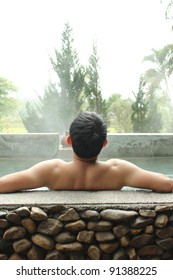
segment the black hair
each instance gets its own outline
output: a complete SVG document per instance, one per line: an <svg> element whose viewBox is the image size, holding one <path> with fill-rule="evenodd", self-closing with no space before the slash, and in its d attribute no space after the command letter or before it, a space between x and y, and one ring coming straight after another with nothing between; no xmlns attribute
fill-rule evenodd
<svg viewBox="0 0 173 280"><path fill-rule="evenodd" d="M72 145L74 152L78 157L83 158L91 158L97 156L100 152L106 139L107 133L107 128L106 124L101 117L97 114L93 112L83 112L78 115L71 124L69 132L70 132L70 136L72 141Z"/></svg>

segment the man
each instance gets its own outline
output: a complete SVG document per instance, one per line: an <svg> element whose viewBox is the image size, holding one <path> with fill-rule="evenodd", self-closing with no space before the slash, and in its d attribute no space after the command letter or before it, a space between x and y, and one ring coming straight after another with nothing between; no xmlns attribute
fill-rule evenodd
<svg viewBox="0 0 173 280"><path fill-rule="evenodd" d="M72 123L70 127L69 135L67 138L67 143L72 146L74 154L72 162L65 162L59 159L54 159L41 162L26 170L4 176L5 177L0 178L0 193L13 192L26 189L30 189L45 186L52 190L119 190L124 186L134 187L139 188L150 189L156 192L171 192L173 189L173 180L162 174L157 173L144 170L127 161L116 159L111 159L105 162L97 161L97 158L101 150L107 143L107 128L101 117L92 112L86 112L80 114Z"/></svg>

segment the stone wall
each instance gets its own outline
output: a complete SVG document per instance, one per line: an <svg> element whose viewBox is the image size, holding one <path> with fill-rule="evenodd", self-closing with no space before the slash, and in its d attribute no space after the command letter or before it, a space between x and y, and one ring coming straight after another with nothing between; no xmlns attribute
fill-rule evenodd
<svg viewBox="0 0 173 280"><path fill-rule="evenodd" d="M120 260L125 259L129 260L164 259L173 259L173 204L167 205L157 205L151 208L141 207L134 209L129 206L128 209L122 209L118 207L97 209L91 206L86 208L74 207L69 207L60 205L48 205L44 207L32 206L23 206L12 209L0 210L0 260L6 260L23 259L36 260L44 259L49 260L53 259L58 260L81 260L85 259L94 260Z"/></svg>

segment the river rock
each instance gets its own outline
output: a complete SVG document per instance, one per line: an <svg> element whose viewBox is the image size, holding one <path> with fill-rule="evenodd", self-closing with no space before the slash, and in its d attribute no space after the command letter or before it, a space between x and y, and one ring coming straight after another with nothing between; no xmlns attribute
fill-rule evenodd
<svg viewBox="0 0 173 280"><path fill-rule="evenodd" d="M121 210L117 209L116 210L114 209L106 209L102 211L101 210L101 214L100 212L101 217L105 220L117 222L122 221L129 221L129 219L133 218L139 215L138 214L137 212L132 210L132 211Z"/></svg>
<svg viewBox="0 0 173 280"><path fill-rule="evenodd" d="M78 232L86 228L86 223L82 220L77 220L79 221L68 223L66 224L64 228L69 231L76 232Z"/></svg>
<svg viewBox="0 0 173 280"><path fill-rule="evenodd" d="M26 218L22 219L21 223L26 230L30 233L31 233L31 234L36 232L36 223L30 218Z"/></svg>
<svg viewBox="0 0 173 280"><path fill-rule="evenodd" d="M62 243L60 244L66 243L70 243L76 240L75 234L74 236L71 232L63 232L54 237L54 240L58 243Z"/></svg>
<svg viewBox="0 0 173 280"><path fill-rule="evenodd" d="M87 227L88 230L97 231L109 231L112 227L112 223L108 221L107 221L102 220L98 222L90 221L88 222Z"/></svg>
<svg viewBox="0 0 173 280"><path fill-rule="evenodd" d="M30 260L42 260L44 259L44 255L42 249L34 245L33 245L29 250L27 253L27 259Z"/></svg>
<svg viewBox="0 0 173 280"><path fill-rule="evenodd" d="M170 205L168 204L164 205L158 205L155 207L155 211L157 212L172 211L173 209L173 204Z"/></svg>
<svg viewBox="0 0 173 280"><path fill-rule="evenodd" d="M24 237L26 233L26 231L23 227L19 226L15 226L11 227L4 232L3 237L6 240L10 240L10 239L12 240L19 239Z"/></svg>
<svg viewBox="0 0 173 280"><path fill-rule="evenodd" d="M58 251L57 250L53 250L53 251L48 252L45 258L45 260L64 260L64 258L63 254L62 254Z"/></svg>
<svg viewBox="0 0 173 280"><path fill-rule="evenodd" d="M16 213L21 217L29 217L30 215L30 209L29 211L28 207L24 206L22 207L20 207L15 210Z"/></svg>
<svg viewBox="0 0 173 280"><path fill-rule="evenodd" d="M7 260L8 258L8 256L6 254L0 253L0 260Z"/></svg>
<svg viewBox="0 0 173 280"><path fill-rule="evenodd" d="M80 217L76 210L72 208L71 208L67 210L67 212L59 216L59 221L65 222L69 222L76 221L80 219Z"/></svg>
<svg viewBox="0 0 173 280"><path fill-rule="evenodd" d="M157 236L158 237L162 239L162 238L173 237L173 227L166 227L168 228L160 229L156 230L155 233Z"/></svg>
<svg viewBox="0 0 173 280"><path fill-rule="evenodd" d="M122 236L119 240L120 246L125 247L127 247L129 244L130 240L128 236L126 235L124 236Z"/></svg>
<svg viewBox="0 0 173 280"><path fill-rule="evenodd" d="M163 253L163 249L156 245L149 245L142 247L139 249L138 249L137 253L140 257L153 256L158 256L162 254Z"/></svg>
<svg viewBox="0 0 173 280"><path fill-rule="evenodd" d="M169 237L165 239L156 239L156 241L155 241L157 245L159 245L162 249L167 250L167 251L172 249L173 247L173 238Z"/></svg>
<svg viewBox="0 0 173 280"><path fill-rule="evenodd" d="M31 209L31 213L30 215L33 220L37 221L41 221L47 219L47 215L41 208L37 207L32 207Z"/></svg>
<svg viewBox="0 0 173 280"><path fill-rule="evenodd" d="M101 252L99 248L96 246L92 245L88 248L87 253L88 257L92 260L99 260L101 256Z"/></svg>
<svg viewBox="0 0 173 280"><path fill-rule="evenodd" d="M128 247L127 249L126 247L126 252L130 260L137 260L138 258L138 256L137 256L135 248Z"/></svg>
<svg viewBox="0 0 173 280"><path fill-rule="evenodd" d="M63 244L59 244L57 243L55 247L56 249L57 250L61 252L64 252L62 251L67 252L82 251L83 249L83 245L79 242L73 242L71 243Z"/></svg>
<svg viewBox="0 0 173 280"><path fill-rule="evenodd" d="M127 255L124 249L123 248L119 248L114 254L112 259L115 260L123 260L127 259Z"/></svg>
<svg viewBox="0 0 173 280"><path fill-rule="evenodd" d="M132 247L139 248L144 246L148 244L152 241L153 238L152 235L146 234L141 234L137 236L135 236L135 237L131 239L129 246Z"/></svg>
<svg viewBox="0 0 173 280"><path fill-rule="evenodd" d="M36 235L32 236L32 242L36 245L46 250L52 250L54 247L54 241L49 237L45 235L41 234L34 234Z"/></svg>
<svg viewBox="0 0 173 280"><path fill-rule="evenodd" d="M7 228L9 225L9 223L6 219L2 218L0 220L0 228L3 229Z"/></svg>
<svg viewBox="0 0 173 280"><path fill-rule="evenodd" d="M146 227L144 231L146 234L152 234L154 231L154 226L153 225L150 225L146 226Z"/></svg>
<svg viewBox="0 0 173 280"><path fill-rule="evenodd" d="M102 242L111 241L115 239L115 235L111 232L96 232L95 237L98 242Z"/></svg>
<svg viewBox="0 0 173 280"><path fill-rule="evenodd" d="M12 254L9 258L9 260L24 260L25 259L22 255L22 258L19 254L16 253Z"/></svg>
<svg viewBox="0 0 173 280"><path fill-rule="evenodd" d="M18 214L14 212L11 212L6 215L6 219L16 225L21 225L21 218Z"/></svg>
<svg viewBox="0 0 173 280"><path fill-rule="evenodd" d="M134 228L142 228L153 223L153 218L145 218L140 216L138 217L131 223L131 227Z"/></svg>
<svg viewBox="0 0 173 280"><path fill-rule="evenodd" d="M91 221L99 221L100 217L100 215L97 211L93 210L86 210L84 211L80 214L81 218Z"/></svg>
<svg viewBox="0 0 173 280"><path fill-rule="evenodd" d="M127 234L130 230L130 229L129 225L118 225L114 227L113 230L114 235L118 238L119 238Z"/></svg>
<svg viewBox="0 0 173 280"><path fill-rule="evenodd" d="M77 240L80 242L88 243L88 244L93 242L94 238L94 231L82 230L84 231L80 231L77 236Z"/></svg>
<svg viewBox="0 0 173 280"><path fill-rule="evenodd" d="M112 242L109 242L99 243L99 247L101 250L102 251L107 254L113 253L119 246L119 243L116 241Z"/></svg>
<svg viewBox="0 0 173 280"><path fill-rule="evenodd" d="M63 227L63 224L59 221L55 219L51 218L49 218L44 221L42 221L39 225L37 229L37 232L48 235L53 235L53 236L59 233L59 231L60 233Z"/></svg>
<svg viewBox="0 0 173 280"><path fill-rule="evenodd" d="M2 211L1 209L0 214L0 219L3 218L5 218L7 213L6 211Z"/></svg>
<svg viewBox="0 0 173 280"><path fill-rule="evenodd" d="M23 252L24 251L31 247L32 245L31 241L30 241L27 239L21 239L19 240L14 242L13 245L14 251L17 253Z"/></svg>
<svg viewBox="0 0 173 280"><path fill-rule="evenodd" d="M148 209L140 209L139 211L139 215L143 217L149 218L153 218L156 217L156 212L154 210Z"/></svg>
<svg viewBox="0 0 173 280"><path fill-rule="evenodd" d="M167 226L168 222L168 216L164 214L161 214L157 216L154 223L157 228L165 228Z"/></svg>

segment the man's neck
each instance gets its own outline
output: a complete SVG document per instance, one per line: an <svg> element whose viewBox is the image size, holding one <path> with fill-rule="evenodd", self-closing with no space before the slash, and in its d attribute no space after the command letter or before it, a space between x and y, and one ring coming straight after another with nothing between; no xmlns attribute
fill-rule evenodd
<svg viewBox="0 0 173 280"><path fill-rule="evenodd" d="M78 162L89 163L95 163L97 160L97 156L95 157L87 158L83 158L79 157L75 154L73 154L73 160Z"/></svg>

